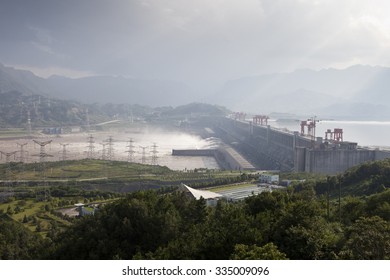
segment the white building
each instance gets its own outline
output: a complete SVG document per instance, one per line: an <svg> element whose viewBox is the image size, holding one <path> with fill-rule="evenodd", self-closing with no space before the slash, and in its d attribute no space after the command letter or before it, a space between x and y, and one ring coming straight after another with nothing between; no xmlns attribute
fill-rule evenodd
<svg viewBox="0 0 390 280"><path fill-rule="evenodd" d="M274 184L278 184L279 182L279 175L271 174L261 174L259 180L260 183Z"/></svg>
<svg viewBox="0 0 390 280"><path fill-rule="evenodd" d="M209 206L215 206L217 203L218 199L219 199L223 197L223 195L209 191L205 190L202 190L194 189L184 184L181 184L182 188L187 191L197 200L201 199L202 198L206 200L206 205Z"/></svg>

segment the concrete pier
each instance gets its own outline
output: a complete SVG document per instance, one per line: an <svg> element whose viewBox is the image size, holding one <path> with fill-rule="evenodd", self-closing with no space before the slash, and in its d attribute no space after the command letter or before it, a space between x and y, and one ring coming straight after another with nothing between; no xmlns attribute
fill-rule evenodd
<svg viewBox="0 0 390 280"><path fill-rule="evenodd" d="M221 168L231 170L255 170L256 168L247 160L239 153L234 149L228 145L224 145L224 146L217 149L190 149L178 150L176 149L172 150L172 155L177 156L211 156L215 158Z"/></svg>
<svg viewBox="0 0 390 280"><path fill-rule="evenodd" d="M214 157L215 155L216 150L214 149L183 149L177 150L179 149L173 149L172 151L172 155L177 156L210 156Z"/></svg>

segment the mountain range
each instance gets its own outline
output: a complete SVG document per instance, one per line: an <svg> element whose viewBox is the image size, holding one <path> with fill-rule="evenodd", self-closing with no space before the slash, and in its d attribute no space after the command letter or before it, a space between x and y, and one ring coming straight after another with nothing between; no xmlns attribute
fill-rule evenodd
<svg viewBox="0 0 390 280"><path fill-rule="evenodd" d="M221 105L233 110L256 114L269 114L275 112L286 113L299 116L310 116L315 115L325 118L375 120L390 119L390 68L358 65L344 69L300 70L289 73L279 73L246 77L228 81L213 95L199 97L188 85L177 81L147 80L120 77L98 76L75 79L55 76L46 79L38 77L28 71L15 69L0 64L0 92L17 91L26 94L38 94L51 96L57 98L75 100L87 103L121 103L146 105L155 107L162 106L176 106L202 100L203 102Z"/></svg>
<svg viewBox="0 0 390 280"><path fill-rule="evenodd" d="M58 76L52 76L46 79L34 75L31 71L19 70L0 64L0 92L18 91L24 94L30 94L47 95L54 98L69 99L87 103L112 103L119 104L123 103L132 104L138 104L152 106L175 106L191 102L192 93L190 88L182 83L173 81L147 80L136 79L120 77L102 76L96 76L74 79Z"/></svg>
<svg viewBox="0 0 390 280"><path fill-rule="evenodd" d="M390 68L357 65L342 70L334 69L324 69L319 71L309 70L298 70L291 73L280 73L241 78L227 82L212 98L215 103L217 99L220 104L235 110L241 110L248 112L268 114L272 112L280 112L301 115L318 115L329 118L358 119L388 119L390 115L389 111L390 99Z"/></svg>

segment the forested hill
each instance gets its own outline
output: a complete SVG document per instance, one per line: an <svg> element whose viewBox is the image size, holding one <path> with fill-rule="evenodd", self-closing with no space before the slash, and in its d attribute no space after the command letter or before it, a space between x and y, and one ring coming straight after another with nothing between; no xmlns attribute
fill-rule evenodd
<svg viewBox="0 0 390 280"><path fill-rule="evenodd" d="M201 103L193 103L176 107L158 107L154 108L135 104L118 104L112 103L100 104L96 103L90 104L85 104L75 101L51 98L46 95L27 95L17 91L8 91L10 92L0 93L0 128L17 127L27 127L27 118L30 118L32 126L44 126L77 125L86 125L88 121L92 124L107 121L114 118L123 120L138 119L142 119L151 120L155 118L179 118L183 119L190 116L213 115L223 115L227 114L228 110L222 107Z"/></svg>
<svg viewBox="0 0 390 280"><path fill-rule="evenodd" d="M182 193L160 196L150 192L142 192L130 195L126 198L106 207L96 215L82 219L68 230L55 238L56 249L48 258L63 259L247 259L390 259L390 218L389 205L382 202L390 198L390 190L374 196L367 200L349 199L344 201L341 210L342 215L340 220L337 207L332 206L328 217L325 201L314 196L307 190L301 193L268 192L252 197L241 203L231 203L221 202L214 208L205 207L205 201L192 200ZM382 210L387 206L387 212Z"/></svg>
<svg viewBox="0 0 390 280"><path fill-rule="evenodd" d="M220 200L216 207L207 207L205 200L194 200L185 193L177 191L163 194L153 191L134 192L103 207L93 215L74 220L70 225L61 230L56 226L46 238L38 237L4 214L0 219L0 259L203 259L390 259L390 161L385 160L363 164L340 175L307 180L288 187L286 191L265 192L242 201L233 203Z"/></svg>
<svg viewBox="0 0 390 280"><path fill-rule="evenodd" d="M109 118L108 114L96 106L89 106L73 101L67 101L49 98L47 96L37 95L25 95L17 91L9 91L11 92L0 93L0 127L23 127L27 126L27 120L29 117L33 126L56 125L85 125L87 122L87 111L89 115L90 121L98 121L110 119Z"/></svg>

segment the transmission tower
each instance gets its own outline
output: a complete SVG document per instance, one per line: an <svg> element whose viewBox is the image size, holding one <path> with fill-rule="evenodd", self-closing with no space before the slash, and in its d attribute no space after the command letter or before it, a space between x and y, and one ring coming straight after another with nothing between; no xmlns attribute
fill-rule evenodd
<svg viewBox="0 0 390 280"><path fill-rule="evenodd" d="M43 179L44 189L44 197L47 201L50 195L50 192L47 185L45 167L45 159L48 157L53 157L53 155L46 153L45 147L52 142L52 140L44 141L33 140L34 142L40 146L40 153L32 156L39 156L40 160L41 168L41 178Z"/></svg>
<svg viewBox="0 0 390 280"><path fill-rule="evenodd" d="M21 164L19 170L19 174L18 179L21 179L20 178L24 172L24 163L28 161L28 151L25 151L24 148L27 144L28 143L16 143L19 148L19 162L23 164ZM21 184L23 183L18 183Z"/></svg>
<svg viewBox="0 0 390 280"><path fill-rule="evenodd" d="M130 162L134 162L134 153L135 155L134 146L134 142L132 138L131 137L128 143L129 143L126 147L129 149L126 151L128 154L127 161Z"/></svg>
<svg viewBox="0 0 390 280"><path fill-rule="evenodd" d="M106 153L106 149L107 143L100 143L102 146L102 160L106 160L107 158Z"/></svg>
<svg viewBox="0 0 390 280"><path fill-rule="evenodd" d="M45 149L46 145L50 144L52 141L53 140L43 141L33 140L34 142L40 146L40 153L32 156L39 156L41 164L42 163L44 163L46 157L52 157L52 155L46 153Z"/></svg>
<svg viewBox="0 0 390 280"><path fill-rule="evenodd" d="M30 109L28 109L27 113L28 111L27 123L28 137L31 137L32 131L31 122L31 118Z"/></svg>
<svg viewBox="0 0 390 280"><path fill-rule="evenodd" d="M15 154L19 151L8 152L8 153L0 151L1 155L1 159L3 155L4 156L6 157L6 163L10 163L10 160L11 156L14 156L14 160L15 158Z"/></svg>
<svg viewBox="0 0 390 280"><path fill-rule="evenodd" d="M28 153L28 152L24 150L24 146L28 145L26 144L28 143L21 143L23 144L17 143L16 143L19 148L20 146L19 154L20 154L19 158L19 162L24 163L26 160L26 156Z"/></svg>
<svg viewBox="0 0 390 280"><path fill-rule="evenodd" d="M149 147L145 146L141 146L139 147L143 150L142 151L141 163L144 164L146 163L146 149Z"/></svg>
<svg viewBox="0 0 390 280"><path fill-rule="evenodd" d="M66 147L71 144L67 143L65 144L61 143L60 142L60 146L62 146L62 150L58 152L61 154L59 159L62 161L62 179L64 180L66 179L65 172L66 174L65 170L66 162L65 162L68 158L67 154L67 150ZM67 181L64 183L67 184Z"/></svg>
<svg viewBox="0 0 390 280"><path fill-rule="evenodd" d="M95 149L94 142L95 144L94 138L91 133L91 135L89 135L88 140L88 144L87 148L88 148L87 154L87 158L89 159L93 159L94 155L94 147Z"/></svg>
<svg viewBox="0 0 390 280"><path fill-rule="evenodd" d="M106 140L107 146L108 144L107 153L107 159L110 161L112 161L114 157L114 153L113 144L114 141L112 136L109 136L108 140Z"/></svg>
<svg viewBox="0 0 390 280"><path fill-rule="evenodd" d="M151 164L153 165L157 165L157 161L158 157L157 155L158 153L157 149L158 145L157 147L156 143L153 143L152 149L151 154L152 152L151 160Z"/></svg>
<svg viewBox="0 0 390 280"><path fill-rule="evenodd" d="M10 165L11 160L10 159L13 155L15 160L15 156L18 151L8 152L8 153L0 151L1 157L2 158L3 154L6 158L6 165L7 163L6 172L6 180L5 184L4 193L3 197L5 198L7 196L13 196L14 192L13 187L12 189L11 178L12 172L11 167L11 163Z"/></svg>
<svg viewBox="0 0 390 280"><path fill-rule="evenodd" d="M66 147L71 144L66 143L68 144L64 144L60 143L60 146L62 146L62 151L60 151L61 155L60 159L63 161L66 161L68 158L67 154L67 150Z"/></svg>

